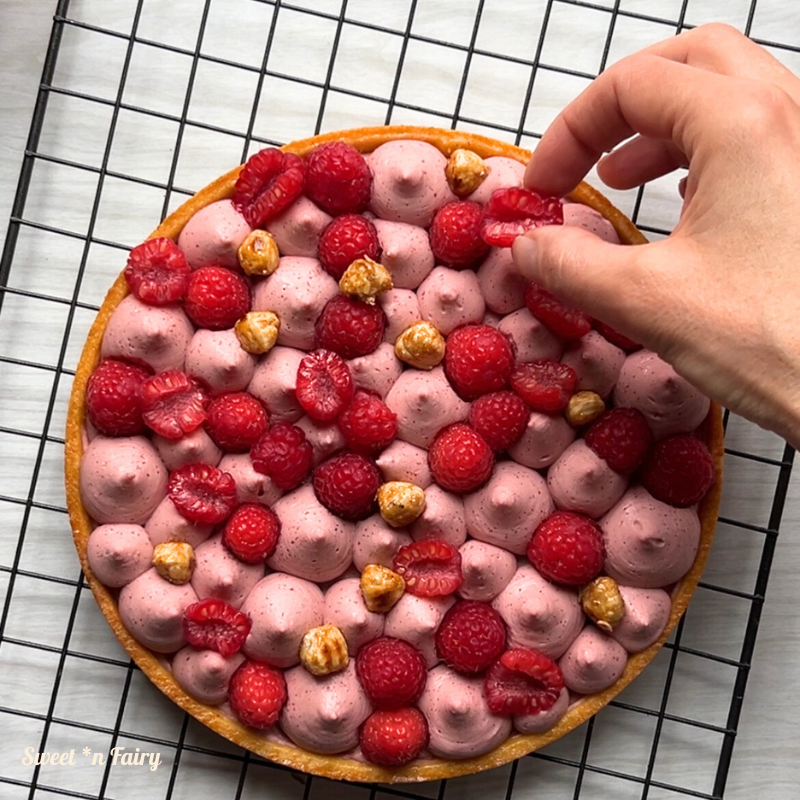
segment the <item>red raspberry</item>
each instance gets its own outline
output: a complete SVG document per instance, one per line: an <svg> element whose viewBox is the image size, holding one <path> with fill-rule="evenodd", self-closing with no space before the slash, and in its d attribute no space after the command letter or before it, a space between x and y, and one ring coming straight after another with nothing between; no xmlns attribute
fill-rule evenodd
<svg viewBox="0 0 800 800"><path fill-rule="evenodd" d="M367 719L361 729L359 740L362 753L369 762L382 766L395 767L407 764L416 758L428 742L428 727L424 714L414 706L396 709L386 709L373 712Z"/></svg>
<svg viewBox="0 0 800 800"><path fill-rule="evenodd" d="M366 160L352 145L341 141L336 141L323 144L315 148L307 158L306 193L308 197L329 214L336 215L359 212L365 209L371 197L372 175Z"/></svg>
<svg viewBox="0 0 800 800"><path fill-rule="evenodd" d="M641 349L641 345L637 343L610 326L594 318L593 322L594 328L608 341L627 352L632 352Z"/></svg>
<svg viewBox="0 0 800 800"><path fill-rule="evenodd" d="M385 319L382 309L376 305L370 305L359 300L351 299L343 295L337 295L327 303L316 323L315 332L315 346L334 351L346 360L370 354L380 345L384 338Z"/></svg>
<svg viewBox="0 0 800 800"><path fill-rule="evenodd" d="M407 592L417 596L430 597L450 595L460 587L463 581L461 569L461 553L451 544L443 540L430 538L418 541L400 548L393 559L393 570L404 578Z"/></svg>
<svg viewBox="0 0 800 800"><path fill-rule="evenodd" d="M514 356L507 338L497 329L487 325L478 324L463 326L455 330L447 337L445 355L445 372L454 388L462 398L468 400L485 393L498 390L504 387L514 365Z"/></svg>
<svg viewBox="0 0 800 800"><path fill-rule="evenodd" d="M555 583L577 586L585 584L597 577L602 569L605 555L602 532L597 523L585 516L570 511L557 511L539 524L528 545L527 556L542 576Z"/></svg>
<svg viewBox="0 0 800 800"><path fill-rule="evenodd" d="M272 509L258 504L243 504L236 509L226 524L223 536L223 544L240 560L249 564L262 563L273 554L276 548L281 526L280 520Z"/></svg>
<svg viewBox="0 0 800 800"><path fill-rule="evenodd" d="M644 415L636 408L613 408L603 413L585 432L585 444L599 457L605 460L611 468L618 472L627 474L636 470L642 463L649 449L653 439L649 425Z"/></svg>
<svg viewBox="0 0 800 800"><path fill-rule="evenodd" d="M348 214L335 218L325 229L320 237L318 258L324 269L338 281L353 261L366 256L377 261L380 255L380 245L377 231L372 222L357 214Z"/></svg>
<svg viewBox="0 0 800 800"><path fill-rule="evenodd" d="M184 254L170 238L160 237L145 242L133 248L130 252L124 274L130 291L142 302L154 305L164 305L179 301L186 291L191 271Z"/></svg>
<svg viewBox="0 0 800 800"><path fill-rule="evenodd" d="M324 422L334 420L347 406L353 397L354 387L350 369L343 359L336 353L330 350L318 349L303 357L298 368L296 380L296 396L299 403L312 419Z"/></svg>
<svg viewBox="0 0 800 800"><path fill-rule="evenodd" d="M254 470L270 477L275 486L286 491L293 489L303 482L311 471L313 456L313 448L300 428L285 422L272 424L251 449L250 456Z"/></svg>
<svg viewBox="0 0 800 800"><path fill-rule="evenodd" d="M575 370L567 364L552 360L541 360L517 364L511 373L510 382L512 387L534 411L555 412L566 407L576 387L578 379Z"/></svg>
<svg viewBox="0 0 800 800"><path fill-rule="evenodd" d="M458 493L465 493L473 491L485 483L490 477L494 464L494 456L487 442L468 424L456 423L446 428L438 434L429 450L428 461L434 481L446 490Z"/></svg>
<svg viewBox="0 0 800 800"><path fill-rule="evenodd" d="M247 726L257 729L266 729L276 723L287 698L286 684L281 670L269 666L263 663L252 661L245 661L232 676L229 686L228 699L232 709L238 718Z"/></svg>
<svg viewBox="0 0 800 800"><path fill-rule="evenodd" d="M222 267L216 266L205 266L192 272L184 300L184 310L197 327L218 330L230 328L250 310L251 300L249 286L244 277Z"/></svg>
<svg viewBox="0 0 800 800"><path fill-rule="evenodd" d="M491 665L503 652L506 646L506 627L500 615L491 605L482 602L462 601L453 606L446 614L435 636L437 654L449 666L458 672L466 674L476 674L488 669Z"/></svg>
<svg viewBox="0 0 800 800"><path fill-rule="evenodd" d="M178 439L198 428L206 418L207 394L195 379L179 371L165 371L149 378L143 383L141 391L143 418L145 423L156 433L168 439Z"/></svg>
<svg viewBox="0 0 800 800"><path fill-rule="evenodd" d="M525 290L525 303L529 311L558 336L567 339L579 339L591 330L591 321L588 315L579 310L565 304L548 291L533 282Z"/></svg>
<svg viewBox="0 0 800 800"><path fill-rule="evenodd" d="M387 637L380 637L363 646L359 651L356 662L356 670L357 676L372 704L379 708L398 708L416 703L424 689L427 678L427 665L421 652L411 644L403 640Z"/></svg>
<svg viewBox="0 0 800 800"><path fill-rule="evenodd" d="M251 156L242 169L236 182L233 202L241 212L251 227L257 228L283 211L302 193L305 182L305 165L299 157L293 154L285 153L275 148L266 148Z"/></svg>
<svg viewBox="0 0 800 800"><path fill-rule="evenodd" d="M490 669L485 678L484 691L490 711L495 714L510 715L526 715L535 714L549 710L556 702L564 686L563 675L559 666L554 660L535 650L519 648L506 651Z"/></svg>
<svg viewBox="0 0 800 800"><path fill-rule="evenodd" d="M481 225L481 235L488 244L498 247L510 247L516 238L531 229L546 225L563 224L563 211L561 202L557 197L543 196L533 191L518 187L496 189L484 207Z"/></svg>
<svg viewBox="0 0 800 800"><path fill-rule="evenodd" d="M130 436L140 433L144 427L141 404L141 390L144 383L148 378L148 372L140 367L116 360L108 359L99 363L88 380L86 390L86 407L89 420L100 433L109 436Z"/></svg>
<svg viewBox="0 0 800 800"><path fill-rule="evenodd" d="M397 433L397 415L377 396L362 390L357 390L351 403L339 417L337 422L349 448L358 453L366 455L376 455L393 441Z"/></svg>
<svg viewBox="0 0 800 800"><path fill-rule="evenodd" d="M459 268L469 266L485 255L490 248L481 236L482 207L478 204L470 201L457 201L446 204L437 211L429 230L429 236L432 250L438 261L450 267Z"/></svg>
<svg viewBox="0 0 800 800"><path fill-rule="evenodd" d="M227 658L239 651L250 631L252 623L248 616L231 605L217 598L209 597L187 607L184 612L183 621L184 636L188 643L198 649L212 649Z"/></svg>
<svg viewBox="0 0 800 800"><path fill-rule="evenodd" d="M679 507L687 507L693 505L702 499L714 483L715 471L712 457L706 445L694 436L681 434L670 436L656 443L649 455L640 475L641 483L650 494L658 500Z"/></svg>
<svg viewBox="0 0 800 800"><path fill-rule="evenodd" d="M520 396L510 391L499 391L478 397L471 405L469 415L469 422L495 452L503 451L517 441L524 433L530 414L530 409Z"/></svg>
<svg viewBox="0 0 800 800"><path fill-rule="evenodd" d="M335 455L316 467L313 474L313 488L320 503L333 513L346 520L359 520L368 517L374 510L376 493L382 482L381 474L372 460L356 453L344 453Z"/></svg>
<svg viewBox="0 0 800 800"><path fill-rule="evenodd" d="M182 466L170 474L166 492L181 515L189 521L208 524L217 524L228 518L236 504L236 487L235 480L230 474L208 464L196 463Z"/></svg>
<svg viewBox="0 0 800 800"><path fill-rule="evenodd" d="M212 398L207 408L206 430L213 441L222 449L229 452L247 452L264 432L267 426L268 417L264 408L258 400L247 392L225 394Z"/></svg>

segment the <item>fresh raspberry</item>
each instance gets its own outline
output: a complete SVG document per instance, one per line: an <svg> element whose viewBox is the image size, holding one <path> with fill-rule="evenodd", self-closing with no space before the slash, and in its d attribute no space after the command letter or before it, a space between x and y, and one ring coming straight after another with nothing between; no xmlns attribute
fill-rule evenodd
<svg viewBox="0 0 800 800"><path fill-rule="evenodd" d="M458 590L464 580L461 570L461 555L457 549L447 541L431 538L418 541L400 548L393 559L393 570L404 578L407 591L413 595L425 597L447 596Z"/></svg>
<svg viewBox="0 0 800 800"><path fill-rule="evenodd" d="M435 636L437 654L448 666L461 673L468 674L476 674L488 669L491 665L503 652L506 646L506 627L499 613L487 603L473 601L462 601L453 606L446 614Z"/></svg>
<svg viewBox="0 0 800 800"><path fill-rule="evenodd" d="M337 353L324 349L318 349L303 357L299 365L296 378L296 396L299 403L312 419L323 422L332 421L347 407L353 397L354 385L349 367Z"/></svg>
<svg viewBox="0 0 800 800"><path fill-rule="evenodd" d="M380 258L380 245L377 231L372 222L357 214L347 214L335 218L324 230L320 238L318 258L323 268L338 281L353 261L366 256L376 261Z"/></svg>
<svg viewBox="0 0 800 800"><path fill-rule="evenodd" d="M593 580L602 570L605 554L601 528L592 519L576 513L567 511L556 511L538 525L528 545L527 556L542 576L556 583L574 586L583 585Z"/></svg>
<svg viewBox="0 0 800 800"><path fill-rule="evenodd" d="M238 718L246 725L255 729L266 729L276 723L287 698L286 684L281 670L269 666L263 663L252 661L245 661L232 676L229 684L228 699L232 709Z"/></svg>
<svg viewBox="0 0 800 800"><path fill-rule="evenodd" d="M164 305L179 301L186 291L191 271L184 254L172 240L166 237L159 237L145 242L133 248L130 252L124 274L130 291L142 302L153 305Z"/></svg>
<svg viewBox="0 0 800 800"><path fill-rule="evenodd" d="M653 439L649 425L643 414L638 409L621 407L611 409L603 413L585 432L585 444L599 457L605 460L613 470L626 474L635 471L644 461Z"/></svg>
<svg viewBox="0 0 800 800"><path fill-rule="evenodd" d="M668 437L656 443L649 455L640 474L640 479L643 486L656 499L677 507L687 507L693 505L702 499L714 483L715 471L713 460L708 448L702 441L691 435L681 434Z"/></svg>
<svg viewBox="0 0 800 800"><path fill-rule="evenodd" d="M140 367L112 359L108 359L99 363L88 379L86 390L86 404L89 421L101 433L108 436L130 436L142 432L144 425L142 417L141 389L148 376L148 372Z"/></svg>
<svg viewBox="0 0 800 800"><path fill-rule="evenodd" d="M495 452L503 451L517 441L524 433L530 414L530 409L520 396L510 391L498 391L478 397L471 405L469 413L469 422Z"/></svg>
<svg viewBox="0 0 800 800"><path fill-rule="evenodd" d="M507 650L490 669L484 680L484 691L490 711L495 714L510 715L526 715L535 714L549 710L556 702L564 686L563 674L555 661L538 651L522 648Z"/></svg>
<svg viewBox="0 0 800 800"><path fill-rule="evenodd" d="M236 505L236 486L234 478L228 473L208 464L195 463L183 466L173 471L169 478L167 488L168 495L181 515L189 521L208 524L216 524L226 520Z"/></svg>
<svg viewBox="0 0 800 800"><path fill-rule="evenodd" d="M230 328L250 310L251 300L249 286L244 277L222 267L212 265L199 268L192 272L184 300L184 309L194 324L201 328L220 330Z"/></svg>
<svg viewBox="0 0 800 800"><path fill-rule="evenodd" d="M496 189L484 207L481 225L481 235L488 244L498 247L511 247L516 237L534 228L546 225L563 224L563 209L560 200L555 197L541 195L533 191L518 187Z"/></svg>
<svg viewBox="0 0 800 800"><path fill-rule="evenodd" d="M393 441L397 433L397 415L377 396L362 390L357 390L351 403L339 417L337 422L349 448L358 453L366 455L376 455Z"/></svg>
<svg viewBox="0 0 800 800"><path fill-rule="evenodd" d="M526 289L524 297L527 309L556 335L568 340L579 339L591 330L591 322L590 317L579 310L565 304L544 288L532 282Z"/></svg>
<svg viewBox="0 0 800 800"><path fill-rule="evenodd" d="M331 299L326 305L317 321L315 329L315 346L333 351L346 360L370 354L384 341L385 317L381 308L340 294Z"/></svg>
<svg viewBox="0 0 800 800"><path fill-rule="evenodd" d="M431 249L439 262L451 267L460 268L471 265L487 253L490 247L481 236L482 207L476 203L469 201L456 201L447 204L440 208L435 215L429 230Z"/></svg>
<svg viewBox="0 0 800 800"><path fill-rule="evenodd" d="M418 708L410 707L378 710L372 713L365 722L360 731L359 741L362 753L369 762L382 766L395 767L407 764L416 758L428 742L428 726L424 715Z"/></svg>
<svg viewBox="0 0 800 800"><path fill-rule="evenodd" d="M252 623L248 616L231 605L217 598L209 597L186 607L183 617L183 634L188 643L198 649L212 649L227 658L239 651L250 631Z"/></svg>
<svg viewBox="0 0 800 800"><path fill-rule="evenodd" d="M207 394L195 379L179 371L165 371L149 378L143 383L141 391L143 418L146 425L156 433L168 439L178 439L198 428L206 418Z"/></svg>
<svg viewBox="0 0 800 800"><path fill-rule="evenodd" d="M254 468L257 472L269 476L276 487L287 491L293 489L303 482L311 471L313 456L313 449L301 428L286 422L272 424L251 449L250 456Z"/></svg>
<svg viewBox="0 0 800 800"><path fill-rule="evenodd" d="M456 329L447 337L445 355L445 373L458 394L464 399L469 400L486 393L498 390L504 387L514 365L514 356L508 340L500 331L487 324L466 325Z"/></svg>
<svg viewBox="0 0 800 800"><path fill-rule="evenodd" d="M285 153L275 148L266 148L251 156L245 164L236 180L233 202L243 215L251 228L258 228L284 210L302 193L305 183L305 165L299 157L293 154Z"/></svg>
<svg viewBox="0 0 800 800"><path fill-rule="evenodd" d="M279 519L273 510L259 504L243 504L237 508L228 520L223 535L223 544L240 560L249 564L262 563L273 554L276 548L281 526Z"/></svg>
<svg viewBox="0 0 800 800"><path fill-rule="evenodd" d="M629 353L641 349L642 346L600 320L594 319L593 324L594 328L608 341Z"/></svg>
<svg viewBox="0 0 800 800"><path fill-rule="evenodd" d="M360 648L356 662L356 670L357 676L367 696L374 706L381 708L398 708L416 703L424 689L427 678L427 665L421 652L411 644L403 640L387 637L379 637Z"/></svg>
<svg viewBox="0 0 800 800"><path fill-rule="evenodd" d="M350 144L340 141L324 143L315 148L307 158L306 193L308 197L325 211L333 216L364 211L371 197L372 177L370 169L364 157Z"/></svg>
<svg viewBox="0 0 800 800"><path fill-rule="evenodd" d="M534 411L555 412L566 407L576 387L578 378L574 369L568 365L554 360L541 360L537 361L520 363L515 366L510 377L511 386Z"/></svg>
<svg viewBox="0 0 800 800"><path fill-rule="evenodd" d="M315 468L313 475L313 487L318 499L328 510L346 520L355 520L364 519L374 511L376 493L382 482L381 474L373 461L365 456L354 453L336 454Z"/></svg>
<svg viewBox="0 0 800 800"><path fill-rule="evenodd" d="M444 489L458 493L465 493L473 491L485 483L490 477L494 464L494 456L490 447L480 434L468 425L463 423L456 423L446 428L438 434L430 448L428 456L429 464L434 481Z"/></svg>
<svg viewBox="0 0 800 800"><path fill-rule="evenodd" d="M266 411L259 401L247 392L238 392L225 394L212 398L207 408L206 430L213 441L222 449L229 452L247 452L264 432L267 426L268 419Z"/></svg>

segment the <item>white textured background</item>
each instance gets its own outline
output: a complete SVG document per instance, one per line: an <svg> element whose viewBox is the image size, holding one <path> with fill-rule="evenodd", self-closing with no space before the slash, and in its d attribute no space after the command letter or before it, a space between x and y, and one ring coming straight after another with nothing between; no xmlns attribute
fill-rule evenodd
<svg viewBox="0 0 800 800"><path fill-rule="evenodd" d="M48 708L54 703L46 750L107 749L116 724L123 732L118 745L161 751L164 764L154 773L138 767L110 771L104 797L151 798L205 796L235 798L241 772L240 751L192 722L183 730L184 716L127 665L128 661L86 591L75 594L79 570L63 508L60 443L70 376L61 374L51 419L46 416L55 373L38 365L56 366L66 331L65 369L73 368L94 312L79 306L67 332L69 305L9 293L0 314L0 357L30 362L25 366L0 361L0 581L0 600L6 593L11 565L19 561L0 658L0 799L29 797L32 768L20 765L24 747L39 748ZM162 118L121 109L108 155L108 171L154 182L146 187L110 174L98 194L98 173L108 142L112 105L53 92L38 152L94 168L88 170L37 160L21 230L9 286L53 298L72 298L84 240L37 230L36 222L85 236L98 204L79 302L96 305L123 264L121 245L133 246L158 224L171 171L176 189L194 191L241 160L260 65L274 6L254 0L211 0L201 54L250 66L248 71L202 58L197 61L193 93L185 106L204 3L199 0L144 0L122 105L160 112ZM513 133L493 131L485 122L537 134L598 70L607 41L609 62L675 32L679 18L692 25L719 19L744 30L750 16L754 38L800 47L800 13L794 0L601 0L591 3L526 0L418 0L412 34L461 45L461 50L412 39L397 84L393 122L451 126L478 10L482 16L474 42L477 50L532 61L549 10L540 61L578 74L539 71L529 106L524 106L530 66L474 54L460 105L458 126L513 140ZM323 101L322 130L385 122L403 37L344 24L327 94L324 89L342 0L295 0L294 8L281 8L253 132L256 137L284 141L314 133ZM800 496L790 488L725 798L781 800L797 797L800 778L795 698L800 690L800 589L794 576L800 571ZM596 718L580 790L575 767L536 758L523 759L512 778L510 767L447 783L444 797L507 797L543 800L711 795L721 735L669 721L663 725L652 779L684 788L682 793L652 787L645 795L641 781L599 774L591 766L644 779L653 742L654 717L610 707ZM0 0L0 227L8 221L55 6L54 0ZM72 25L65 30L53 86L114 102L128 41ZM678 656L666 711L673 715L725 726L736 669L682 652ZM750 603L700 589L687 616L682 645L738 661ZM777 474L776 467L729 455L722 514L729 519L766 527ZM710 583L751 593L764 535L722 523L705 578ZM298 798L392 796L315 780L308 788L287 773L251 764L241 797ZM68 18L125 34L130 32L137 0L73 0ZM54 797L53 790L97 797L104 770L77 766L41 769L35 797ZM402 32L407 25L410 0L349 0L345 17ZM638 215L641 225L668 229L677 220L676 176L648 186ZM645 708L659 709L671 652L666 650L620 699ZM728 428L729 449L780 459L783 442L735 418ZM585 738L583 728L545 751L546 756L581 761ZM790 50L771 50L792 69L800 72L800 57ZM611 195L627 214L634 210L635 192ZM183 750L175 770L175 743L180 738L204 751ZM409 790L420 796L438 797L439 783ZM334 19L310 17L302 7L328 12ZM23 538L19 537L27 500L32 503ZM179 190L168 198L170 210L185 196ZM40 470L33 475L46 423ZM314 85L286 81L282 75L303 77ZM150 46L146 41L167 43L173 52ZM155 738L156 743L126 738L125 734Z"/></svg>

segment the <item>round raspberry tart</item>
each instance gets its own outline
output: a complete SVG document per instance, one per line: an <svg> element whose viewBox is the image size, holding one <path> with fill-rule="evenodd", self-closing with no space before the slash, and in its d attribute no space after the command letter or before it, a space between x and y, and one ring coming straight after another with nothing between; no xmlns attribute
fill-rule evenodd
<svg viewBox="0 0 800 800"><path fill-rule="evenodd" d="M576 224L614 242L636 245L645 240L632 224L586 183L561 200L521 188L527 151L474 135L433 129L390 127L340 132L263 150L189 200L133 251L91 329L75 378L66 434L66 487L74 538L88 582L115 634L146 675L173 701L221 735L273 761L308 773L358 781L402 782L452 777L504 764L567 734L610 701L647 665L676 624L699 580L717 519L721 480L721 412L658 357L516 274L509 249L516 236L537 225Z"/></svg>

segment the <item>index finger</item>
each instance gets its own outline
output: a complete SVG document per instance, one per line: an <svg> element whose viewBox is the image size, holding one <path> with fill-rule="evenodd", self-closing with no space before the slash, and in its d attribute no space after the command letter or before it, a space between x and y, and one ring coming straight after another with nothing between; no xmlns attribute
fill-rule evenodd
<svg viewBox="0 0 800 800"><path fill-rule="evenodd" d="M573 189L605 152L637 133L647 137L672 141L690 158L694 143L690 119L695 113L718 115L706 110L713 108L722 91L720 83L730 80L644 51L624 59L605 71L562 111L546 131L533 153L525 174L524 184L547 194L563 196Z"/></svg>

